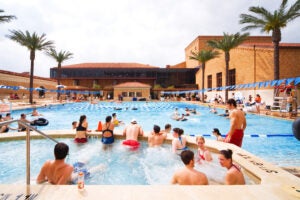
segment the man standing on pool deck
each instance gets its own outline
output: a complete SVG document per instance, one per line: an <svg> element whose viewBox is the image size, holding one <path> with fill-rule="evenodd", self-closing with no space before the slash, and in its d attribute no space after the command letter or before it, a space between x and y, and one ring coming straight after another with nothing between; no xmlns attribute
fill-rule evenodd
<svg viewBox="0 0 300 200"><path fill-rule="evenodd" d="M139 125L137 123L136 119L132 119L130 124L125 128L123 132L123 136L126 136L126 140L124 141L123 142L124 145L127 145L135 147L139 146L138 137L139 135L143 136L144 134L142 127Z"/></svg>
<svg viewBox="0 0 300 200"><path fill-rule="evenodd" d="M182 151L180 155L181 159L185 165L185 168L182 169L178 171L174 174L171 182L172 184L187 185L208 185L208 180L205 174L194 169L195 163L194 156L194 152L190 150L184 150L186 151Z"/></svg>
<svg viewBox="0 0 300 200"><path fill-rule="evenodd" d="M244 134L244 131L246 127L246 119L243 111L237 109L237 105L235 100L233 99L228 99L227 103L227 107L230 111L230 116L229 114L230 122L230 129L224 140L225 142L234 144L240 147L242 146L242 142Z"/></svg>
<svg viewBox="0 0 300 200"><path fill-rule="evenodd" d="M69 148L67 144L63 143L57 143L55 146L54 150L55 160L53 161L46 161L42 167L40 172L37 178L37 183L39 184L44 182L48 182L52 184L57 184L61 185L70 183L73 170L73 166L70 165L65 163L65 159L68 154L69 150Z"/></svg>

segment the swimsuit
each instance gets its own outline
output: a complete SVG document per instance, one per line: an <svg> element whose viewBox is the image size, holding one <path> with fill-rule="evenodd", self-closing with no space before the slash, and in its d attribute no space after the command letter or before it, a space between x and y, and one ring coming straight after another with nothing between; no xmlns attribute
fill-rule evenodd
<svg viewBox="0 0 300 200"><path fill-rule="evenodd" d="M109 129L108 128L109 128L110 124L108 125L107 129L103 130L102 132L102 136L101 140L103 144L112 144L114 141L113 131ZM112 135L109 137L105 137L104 138L103 133L107 131L110 132Z"/></svg>
<svg viewBox="0 0 300 200"><path fill-rule="evenodd" d="M140 144L138 141L134 140L126 140L121 143L124 145L129 146L134 149L138 148Z"/></svg>
<svg viewBox="0 0 300 200"><path fill-rule="evenodd" d="M232 165L230 168L233 167L237 169L239 172L240 170L240 168L233 164Z"/></svg>
<svg viewBox="0 0 300 200"><path fill-rule="evenodd" d="M242 142L244 134L242 129L235 129L233 135L232 134L230 141L228 142L236 145L240 147L242 146ZM226 139L228 135L227 135L225 139Z"/></svg>
<svg viewBox="0 0 300 200"><path fill-rule="evenodd" d="M182 151L187 150L188 150L188 148L186 145L185 147L177 149L176 150L179 155ZM181 137L178 137L178 139L180 142L183 147L182 138Z"/></svg>
<svg viewBox="0 0 300 200"><path fill-rule="evenodd" d="M203 154L200 153L200 151L198 151L199 158L203 160L205 160L204 153L205 151L207 150L203 151Z"/></svg>
<svg viewBox="0 0 300 200"><path fill-rule="evenodd" d="M75 137L74 142L79 143L86 143L87 142L87 138L76 138ZM76 128L76 131L86 131L87 130L85 126L84 128L81 124Z"/></svg>

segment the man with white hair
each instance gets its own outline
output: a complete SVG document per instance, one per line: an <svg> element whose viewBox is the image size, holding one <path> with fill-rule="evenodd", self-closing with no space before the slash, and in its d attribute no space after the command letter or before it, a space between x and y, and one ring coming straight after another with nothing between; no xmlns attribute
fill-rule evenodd
<svg viewBox="0 0 300 200"><path fill-rule="evenodd" d="M139 135L143 136L144 134L142 127L139 125L137 123L136 119L132 119L130 124L125 128L123 132L123 136L126 136L126 140L124 141L123 142L124 145L128 145L133 147L137 147L139 146L138 137Z"/></svg>

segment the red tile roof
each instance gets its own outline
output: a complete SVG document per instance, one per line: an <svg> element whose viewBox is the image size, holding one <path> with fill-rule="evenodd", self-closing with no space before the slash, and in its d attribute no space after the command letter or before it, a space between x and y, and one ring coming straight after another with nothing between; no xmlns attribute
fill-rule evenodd
<svg viewBox="0 0 300 200"><path fill-rule="evenodd" d="M81 64L66 65L61 67L64 68L160 68L158 67L144 64L134 63L79 63Z"/></svg>
<svg viewBox="0 0 300 200"><path fill-rule="evenodd" d="M147 84L145 84L138 82L124 82L126 83L122 83L114 86L114 88L137 88L135 87L141 88L146 88L144 87L149 88L151 87L151 86Z"/></svg>

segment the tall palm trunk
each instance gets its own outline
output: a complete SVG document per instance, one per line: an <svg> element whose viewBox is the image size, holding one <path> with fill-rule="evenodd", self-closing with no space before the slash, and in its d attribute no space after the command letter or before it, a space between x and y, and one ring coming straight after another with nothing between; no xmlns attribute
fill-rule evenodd
<svg viewBox="0 0 300 200"><path fill-rule="evenodd" d="M61 63L58 63L58 67L57 71L58 69L57 74L57 84L60 85L61 83ZM60 96L60 92L61 88L59 87L58 86L57 100L59 100Z"/></svg>
<svg viewBox="0 0 300 200"><path fill-rule="evenodd" d="M204 81L205 77L205 63L202 63L202 101L203 103L205 98L204 97L204 89L205 79Z"/></svg>
<svg viewBox="0 0 300 200"><path fill-rule="evenodd" d="M34 87L33 89L34 69L34 63L35 55L35 51L30 51L30 59L31 63L30 70L30 82L29 89L30 87L29 102L31 104L33 104L33 93Z"/></svg>
<svg viewBox="0 0 300 200"><path fill-rule="evenodd" d="M278 80L280 75L279 70L279 43L281 40L281 30L279 29L275 29L272 34L272 39L274 47L274 80Z"/></svg>
<svg viewBox="0 0 300 200"><path fill-rule="evenodd" d="M229 66L230 56L229 52L225 52L225 65L226 63L225 72L225 78L226 86L227 86L229 86ZM227 87L225 89L225 102L227 102L228 98L228 91Z"/></svg>

